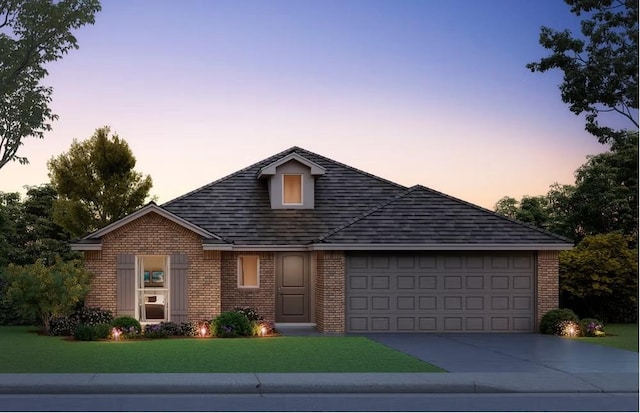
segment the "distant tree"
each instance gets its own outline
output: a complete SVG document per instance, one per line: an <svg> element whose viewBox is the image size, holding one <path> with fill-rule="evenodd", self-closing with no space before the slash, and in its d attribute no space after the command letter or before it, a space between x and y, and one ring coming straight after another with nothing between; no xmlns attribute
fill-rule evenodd
<svg viewBox="0 0 640 413"><path fill-rule="evenodd" d="M638 250L629 247L630 239L619 233L606 233L608 234L588 235L572 250L560 253L560 286L563 306L569 306L574 309L583 317L595 317L605 322L630 322L637 321L638 305Z"/></svg>
<svg viewBox="0 0 640 413"><path fill-rule="evenodd" d="M44 331L48 333L50 328L50 321L52 317L68 315L86 295L90 287L90 275L81 262L76 260L66 262L58 259L50 265L45 265L40 258L33 264L25 266L9 265L4 276L7 283L6 292L7 298L13 303L24 318L36 318L42 320Z"/></svg>
<svg viewBox="0 0 640 413"><path fill-rule="evenodd" d="M544 72L554 69L561 69L565 77L560 87L562 101L568 104L571 111L577 115L585 113L586 117L586 130L598 138L601 143L612 142L624 136L625 129L615 129L600 124L598 118L600 114L610 112L618 114L628 121L631 128L638 130L638 121L637 117L639 84L638 79L638 33L639 5L637 0L565 0L575 15L584 17L581 21L581 37L574 37L570 30L557 31L548 27L541 27L539 43L545 48L551 51L551 55L526 65L533 72Z"/></svg>
<svg viewBox="0 0 640 413"><path fill-rule="evenodd" d="M612 150L589 158L587 162L576 171L576 185L570 201L573 209L572 213L578 237L608 232L619 231L632 237L637 245L638 231L638 133L627 133L623 138L619 138L612 146Z"/></svg>
<svg viewBox="0 0 640 413"><path fill-rule="evenodd" d="M104 127L97 130L91 138L82 142L74 140L69 151L51 159L48 164L52 187L58 192L58 198L53 205L55 221L76 237L93 231L119 219L143 205L148 197L152 184L152 179L134 170L136 160L127 143L116 134L109 137L110 127Z"/></svg>
<svg viewBox="0 0 640 413"><path fill-rule="evenodd" d="M0 168L13 159L27 164L27 157L18 157L17 152L24 138L31 136L42 138L45 131L51 130L50 122L58 117L52 113L50 106L52 89L39 83L48 73L46 65L61 58L70 50L78 47L77 41L70 31L84 25L94 23L94 16L101 8L98 0L0 0Z"/></svg>
<svg viewBox="0 0 640 413"><path fill-rule="evenodd" d="M4 193L0 192L0 270L11 262L15 261L19 248L16 244L17 232L17 223L22 213L22 206L19 193Z"/></svg>
<svg viewBox="0 0 640 413"><path fill-rule="evenodd" d="M509 196L505 196L496 203L494 207L494 211L504 216L512 219L516 219L516 215L518 211L518 201L514 198Z"/></svg>
<svg viewBox="0 0 640 413"><path fill-rule="evenodd" d="M516 219L521 221L526 222L543 229L547 229L549 224L549 215L547 201L544 196L524 196L520 201L518 210L516 212Z"/></svg>

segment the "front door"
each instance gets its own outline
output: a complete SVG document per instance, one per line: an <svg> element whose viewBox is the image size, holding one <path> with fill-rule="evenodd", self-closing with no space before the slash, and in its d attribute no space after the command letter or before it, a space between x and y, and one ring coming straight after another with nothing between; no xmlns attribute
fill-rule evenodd
<svg viewBox="0 0 640 413"><path fill-rule="evenodd" d="M309 266L309 257L307 253L303 252L281 252L276 254L276 322L295 323L308 323L310 319Z"/></svg>

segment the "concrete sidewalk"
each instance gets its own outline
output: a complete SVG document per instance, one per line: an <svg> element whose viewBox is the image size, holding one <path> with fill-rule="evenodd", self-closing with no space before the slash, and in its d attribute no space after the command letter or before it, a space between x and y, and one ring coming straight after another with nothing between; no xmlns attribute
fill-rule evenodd
<svg viewBox="0 0 640 413"><path fill-rule="evenodd" d="M270 394L317 393L514 393L638 393L638 373L533 373L300 373L294 374L280 373L198 374L0 374L0 394Z"/></svg>

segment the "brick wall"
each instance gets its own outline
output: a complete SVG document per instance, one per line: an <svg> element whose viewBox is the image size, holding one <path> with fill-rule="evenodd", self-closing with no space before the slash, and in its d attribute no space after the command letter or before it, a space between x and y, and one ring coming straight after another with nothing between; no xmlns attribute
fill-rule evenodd
<svg viewBox="0 0 640 413"><path fill-rule="evenodd" d="M221 268L219 251L202 251L202 237L155 213L151 212L105 235L102 239L102 251L85 251L85 266L92 274L92 288L85 301L87 307L98 307L110 310L116 315L116 255L122 253L140 255L169 255L173 253L182 253L187 255L189 264L188 273L188 320L195 321L211 318L220 313L220 278Z"/></svg>
<svg viewBox="0 0 640 413"><path fill-rule="evenodd" d="M546 312L559 306L559 263L558 259L559 255L559 251L537 251L537 289L536 293L537 298L536 307L536 331L538 330L539 324L542 317Z"/></svg>
<svg viewBox="0 0 640 413"><path fill-rule="evenodd" d="M234 307L251 307L257 309L260 315L266 320L271 321L275 321L275 290L276 286L275 269L275 252L222 252L222 268L221 272L222 300L221 305L222 311L226 311L233 310ZM238 288L238 255L255 255L259 256L259 288Z"/></svg>
<svg viewBox="0 0 640 413"><path fill-rule="evenodd" d="M316 315L316 322L318 331L328 333L344 333L345 329L345 284L346 280L345 271L345 254L341 251L315 251L316 275L315 287L316 291L315 299L316 301L315 309Z"/></svg>

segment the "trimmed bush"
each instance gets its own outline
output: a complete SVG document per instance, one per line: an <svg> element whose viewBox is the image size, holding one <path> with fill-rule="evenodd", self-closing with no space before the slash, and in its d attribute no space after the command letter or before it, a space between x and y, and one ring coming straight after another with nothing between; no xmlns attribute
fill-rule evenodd
<svg viewBox="0 0 640 413"><path fill-rule="evenodd" d="M193 322L181 323L180 328L180 335L188 337L201 337L201 329L203 326L206 330L204 336L207 337L211 337L211 322L206 320L198 322Z"/></svg>
<svg viewBox="0 0 640 413"><path fill-rule="evenodd" d="M135 318L128 316L122 316L113 320L112 325L121 331L123 338L133 338L138 336L141 334L142 330L140 323Z"/></svg>
<svg viewBox="0 0 640 413"><path fill-rule="evenodd" d="M251 321L251 334L254 336L270 335L274 333L275 329L274 323L270 321ZM262 332L264 327L264 333Z"/></svg>
<svg viewBox="0 0 640 413"><path fill-rule="evenodd" d="M603 324L599 320L592 318L586 318L581 320L580 321L580 329L583 336L589 337L604 336L605 334L603 330Z"/></svg>
<svg viewBox="0 0 640 413"><path fill-rule="evenodd" d="M167 335L160 324L150 324L145 326L144 333L144 337L147 338L154 339L163 338L167 338Z"/></svg>
<svg viewBox="0 0 640 413"><path fill-rule="evenodd" d="M104 339L108 339L110 335L111 331L111 325L107 324L100 324L92 325L80 324L76 326L74 333L75 340L88 341L94 341Z"/></svg>
<svg viewBox="0 0 640 413"><path fill-rule="evenodd" d="M227 311L229 312L224 312L214 319L212 323L213 334L217 337L228 338L242 336L247 336L251 334L251 326L249 321L245 315L236 311Z"/></svg>
<svg viewBox="0 0 640 413"><path fill-rule="evenodd" d="M64 317L53 317L50 321L50 328L49 335L54 336L73 336L76 328L79 325L77 317L73 316L66 316Z"/></svg>
<svg viewBox="0 0 640 413"><path fill-rule="evenodd" d="M110 324L113 320L113 315L111 311L107 310L103 310L99 308L88 308L82 307L75 312L80 324L91 325L106 324Z"/></svg>
<svg viewBox="0 0 640 413"><path fill-rule="evenodd" d="M562 327L561 323L568 321L573 322L579 325L579 318L571 309L553 309L544 314L540 323L540 334L561 335L562 331Z"/></svg>

